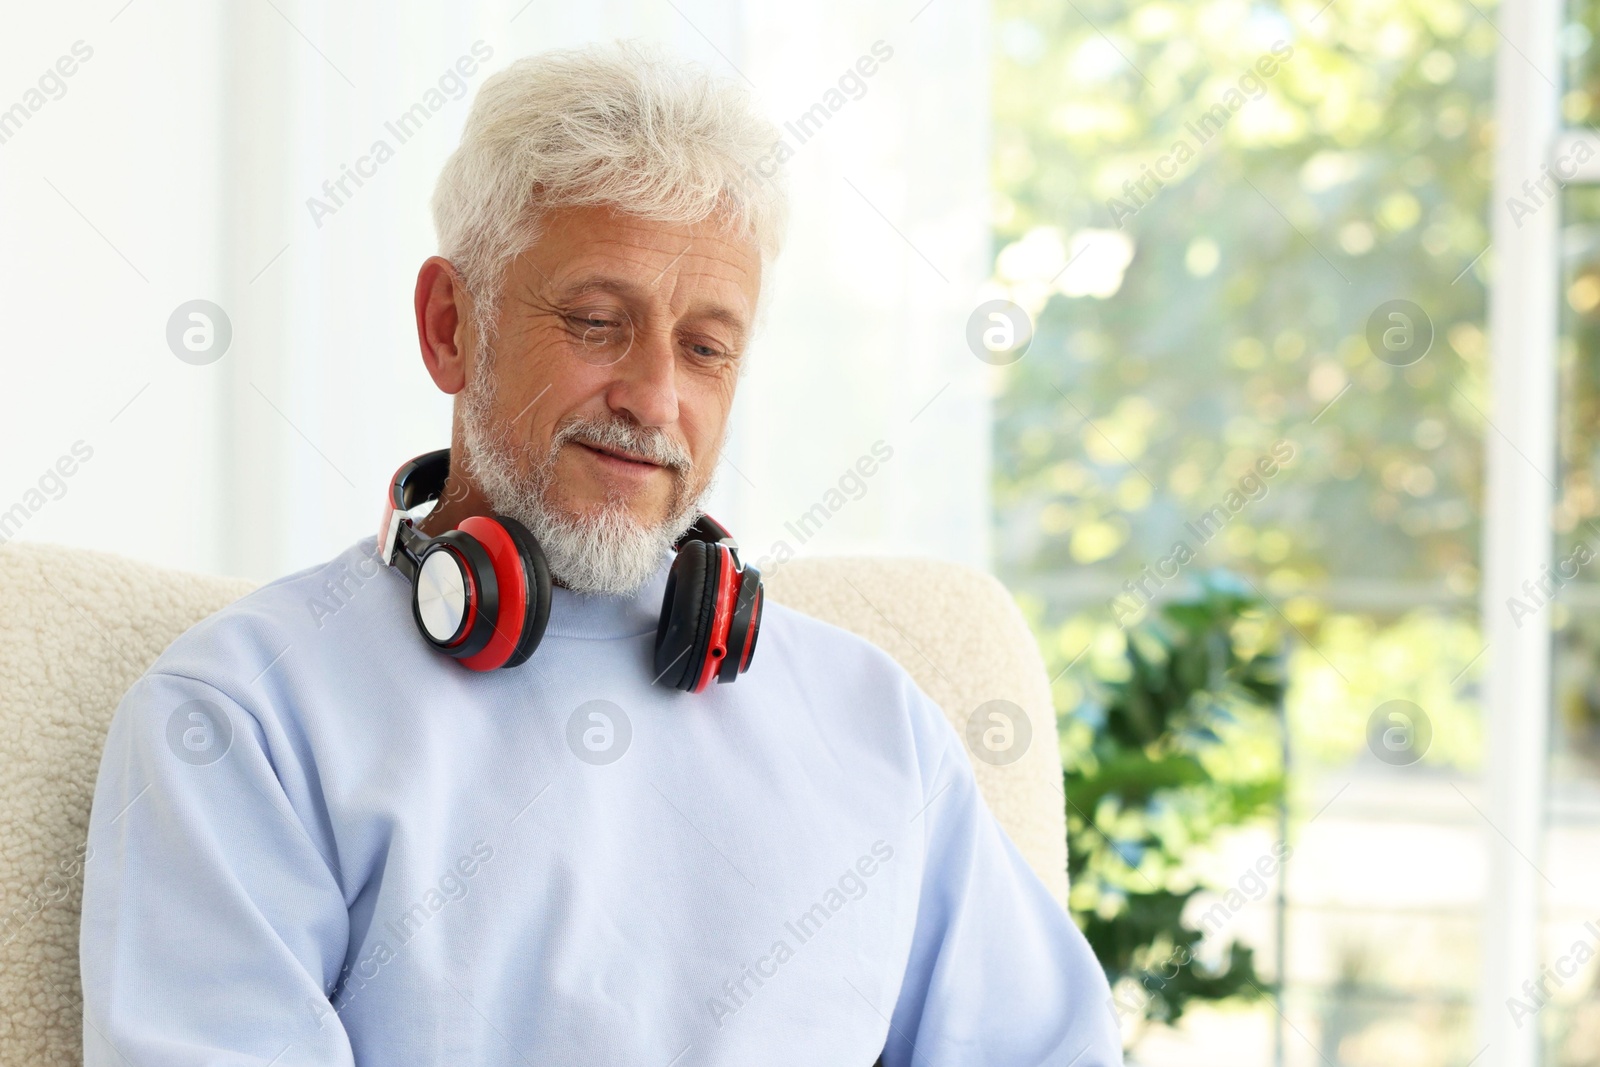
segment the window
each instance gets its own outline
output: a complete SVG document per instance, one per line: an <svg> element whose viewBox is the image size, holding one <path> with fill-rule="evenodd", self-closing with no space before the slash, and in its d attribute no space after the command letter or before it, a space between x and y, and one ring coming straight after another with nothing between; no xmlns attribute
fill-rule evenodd
<svg viewBox="0 0 1600 1067"><path fill-rule="evenodd" d="M1495 834L1510 810L1484 788L1495 776L1481 681L1487 669L1537 670L1530 642L1493 645L1480 612L1487 578L1539 573L1528 513L1491 562L1478 515L1516 505L1486 473L1504 433L1521 442L1491 378L1488 283L1509 250L1490 250L1497 66L1508 61L1490 10L1466 4L1182 5L1134 0L1056 7L1004 0L996 5L996 277L1037 322L1033 345L1010 372L995 408L997 567L1028 604L1052 661L1059 710L1071 714L1092 674L1123 623L1141 619L1208 567L1227 567L1255 586L1291 647L1286 939L1276 945L1271 899L1252 906L1223 933L1254 945L1263 972L1282 981L1280 1004L1193 1012L1176 1033L1151 1030L1136 1052L1144 1064L1467 1062L1484 1046L1490 1008L1482 977L1512 946L1487 932L1531 876ZM1430 737L1417 763L1384 762L1368 743L1378 709L1398 699L1418 706ZM1211 884L1227 885L1256 856L1266 826L1250 845L1195 858ZM1526 636L1558 613L1520 620Z"/></svg>

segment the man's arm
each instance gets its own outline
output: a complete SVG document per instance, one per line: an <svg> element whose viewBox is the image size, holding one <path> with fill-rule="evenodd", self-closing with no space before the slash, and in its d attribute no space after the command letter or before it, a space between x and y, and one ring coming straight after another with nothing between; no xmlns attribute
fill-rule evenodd
<svg viewBox="0 0 1600 1067"><path fill-rule="evenodd" d="M932 768L924 779L926 861L910 958L881 1061L887 1067L938 1067L979 1064L989 1067L1109 1067L1122 1064L1120 1037L1103 971L1083 936L1002 830L983 799L959 738L933 702L918 690L917 739L923 765Z"/></svg>
<svg viewBox="0 0 1600 1067"><path fill-rule="evenodd" d="M102 757L91 815L80 934L85 1067L198 1067L203 1064L353 1065L352 1051L340 1018L329 1006L326 990L341 971L349 937L348 915L330 842L314 840L286 794L260 721L220 690L190 678L152 672L133 685L116 712Z"/></svg>

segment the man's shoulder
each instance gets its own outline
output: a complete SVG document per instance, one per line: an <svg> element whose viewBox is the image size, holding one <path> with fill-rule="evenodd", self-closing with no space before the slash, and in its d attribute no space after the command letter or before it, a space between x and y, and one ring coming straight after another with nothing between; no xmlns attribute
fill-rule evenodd
<svg viewBox="0 0 1600 1067"><path fill-rule="evenodd" d="M915 751L925 777L932 775L949 754L959 748L946 710L923 688L911 671L888 651L861 634L776 602L765 607L761 634L758 638L757 658L784 659L793 684L808 692L807 705L813 715L834 718L854 729L887 728L878 738L902 755ZM864 746L862 751L887 751ZM772 669L770 659L761 669Z"/></svg>
<svg viewBox="0 0 1600 1067"><path fill-rule="evenodd" d="M868 680L895 686L916 686L912 676L893 655L869 639L840 625L812 616L786 604L769 601L763 608L761 631L757 639L757 655L763 652L791 659L802 666L820 668L817 679L830 678L852 686Z"/></svg>
<svg viewBox="0 0 1600 1067"><path fill-rule="evenodd" d="M394 588L386 595L373 589L390 584L375 550L375 537L365 537L329 559L268 582L190 627L174 640L151 667L152 672L184 675L223 688L241 676L247 681L298 644L304 650L327 648L371 635L374 620L391 613Z"/></svg>
<svg viewBox="0 0 1600 1067"><path fill-rule="evenodd" d="M880 657L893 661L886 652L866 638L844 627L809 614L784 603L769 600L763 605L761 627L764 632L783 633L788 639L833 652L842 652L869 658Z"/></svg>

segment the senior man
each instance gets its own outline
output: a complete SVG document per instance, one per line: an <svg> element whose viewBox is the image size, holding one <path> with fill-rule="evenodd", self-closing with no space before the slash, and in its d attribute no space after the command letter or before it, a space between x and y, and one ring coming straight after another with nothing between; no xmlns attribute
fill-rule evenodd
<svg viewBox="0 0 1600 1067"><path fill-rule="evenodd" d="M786 213L781 187L756 171L778 137L735 86L629 45L530 56L484 83L432 202L442 254L421 266L414 300L422 358L437 387L457 397L450 448L403 465L387 494L384 526L334 559L265 586L186 632L127 694L112 722L94 798L82 920L85 1064L99 1065L776 1064L1099 1066L1121 1062L1107 984L1085 941L984 806L962 745L938 708L884 652L846 632L761 600L758 576L701 511Z"/></svg>

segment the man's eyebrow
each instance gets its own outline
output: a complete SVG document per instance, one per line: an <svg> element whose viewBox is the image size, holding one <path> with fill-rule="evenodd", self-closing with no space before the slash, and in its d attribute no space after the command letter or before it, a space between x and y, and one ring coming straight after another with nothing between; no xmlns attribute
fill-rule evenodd
<svg viewBox="0 0 1600 1067"><path fill-rule="evenodd" d="M553 295L558 300L569 299L592 292L609 292L621 296L636 298L645 294L645 288L627 279L601 274L590 274L580 276L557 289Z"/></svg>
<svg viewBox="0 0 1600 1067"><path fill-rule="evenodd" d="M629 279L603 274L583 275L558 288L552 296L558 302L564 302L590 293L603 292L630 299L642 299L649 293L649 288ZM735 331L741 341L746 337L748 330L745 318L736 311L723 305L713 303L696 305L687 313L720 322Z"/></svg>

